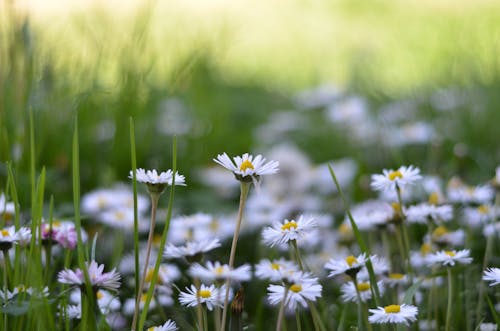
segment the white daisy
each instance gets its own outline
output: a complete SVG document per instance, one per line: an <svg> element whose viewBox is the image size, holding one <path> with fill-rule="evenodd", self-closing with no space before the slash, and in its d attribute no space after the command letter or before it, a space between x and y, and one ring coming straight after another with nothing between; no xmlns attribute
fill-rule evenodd
<svg viewBox="0 0 500 331"><path fill-rule="evenodd" d="M452 247L463 246L465 239L465 234L464 230L460 229L453 231L448 231L446 227L440 226L433 231L431 236L430 236L431 241L435 244L441 247L452 246ZM427 235L426 242L429 237Z"/></svg>
<svg viewBox="0 0 500 331"><path fill-rule="evenodd" d="M150 327L146 330L148 331L173 331L178 330L178 327L177 327L175 322L169 319L164 324L160 326L156 326Z"/></svg>
<svg viewBox="0 0 500 331"><path fill-rule="evenodd" d="M189 268L188 272L191 277L199 278L203 281L208 282L212 282L216 280L221 280L230 279L237 282L248 281L251 277L251 270L250 265L246 264L236 268L230 269L227 264L221 265L221 263L217 261L215 263L208 261L205 267L197 263L195 263Z"/></svg>
<svg viewBox="0 0 500 331"><path fill-rule="evenodd" d="M353 282L349 282L341 285L342 300L345 302L358 302L357 292L358 291L359 291L360 298L362 302L366 302L372 298L372 293L371 289L370 282L359 282L357 285L357 290L356 292L356 287ZM380 294L383 294L384 290L384 285L382 281L379 281L377 284Z"/></svg>
<svg viewBox="0 0 500 331"><path fill-rule="evenodd" d="M104 273L104 264L99 265L96 261L92 260L88 266L88 274L90 282L93 287L114 290L118 289L120 286L120 275L114 269L110 272ZM68 269L59 272L58 277L58 281L63 284L80 285L84 284L85 280L82 269L77 268L75 271Z"/></svg>
<svg viewBox="0 0 500 331"><path fill-rule="evenodd" d="M498 329L498 328L497 324L491 323L481 323L479 326L479 331L497 331Z"/></svg>
<svg viewBox="0 0 500 331"><path fill-rule="evenodd" d="M128 209L133 208L134 202L134 196L130 188L124 185L119 185L108 189L97 189L86 194L82 197L81 204L82 211L85 213L94 215L109 209L126 208ZM149 198L143 195L139 194L137 196L137 203L139 214L147 211L149 207Z"/></svg>
<svg viewBox="0 0 500 331"><path fill-rule="evenodd" d="M15 214L15 207L14 202L8 202L4 194L2 192L0 195L0 219L3 219L8 220L12 219Z"/></svg>
<svg viewBox="0 0 500 331"><path fill-rule="evenodd" d="M295 272L299 271L299 267L293 262L282 259L276 260L276 259L271 261L266 259L260 261L255 267L255 273L258 278L263 279L267 279L273 281L279 281L283 280L284 276L291 272Z"/></svg>
<svg viewBox="0 0 500 331"><path fill-rule="evenodd" d="M377 191L395 191L397 186L400 189L407 185L412 185L422 178L419 174L421 169L411 166L407 167L402 165L399 169L395 170L389 169L391 170L383 169L383 175L377 174L372 175L371 188Z"/></svg>
<svg viewBox="0 0 500 331"><path fill-rule="evenodd" d="M317 226L316 222L311 218L305 218L301 215L297 221L293 220L289 220L285 219L283 223L275 222L272 227L268 227L264 229L262 234L264 242L269 246L272 247L276 245L284 244L290 241L295 240L302 238L309 232Z"/></svg>
<svg viewBox="0 0 500 331"><path fill-rule="evenodd" d="M346 257L341 259L331 259L326 263L324 267L330 271L328 277L333 277L342 274L346 274L353 277L364 267L367 260L367 256L364 252L356 257L352 255Z"/></svg>
<svg viewBox="0 0 500 331"><path fill-rule="evenodd" d="M277 305L283 301L285 292L287 286L288 290L287 296L285 300L285 305L288 310L293 311L299 304L303 307L307 307L307 301L316 301L316 298L321 297L322 286L318 283L317 278L311 278L303 275L302 279L296 279L291 285L268 285L268 300L273 305Z"/></svg>
<svg viewBox="0 0 500 331"><path fill-rule="evenodd" d="M422 203L422 204L411 206L406 209L405 212L406 217L409 223L414 223L425 224L429 221L450 221L453 217L453 210L452 206L448 205L437 206L432 204Z"/></svg>
<svg viewBox="0 0 500 331"><path fill-rule="evenodd" d="M376 227L387 225L388 222L393 218L395 213L394 210L389 203L383 201L377 200L369 200L364 202L353 207L351 213L354 220L359 230L366 231L370 230ZM349 225L349 217L346 215L344 222Z"/></svg>
<svg viewBox="0 0 500 331"><path fill-rule="evenodd" d="M435 253L429 254L429 257L427 259L430 266L438 264L445 266L453 266L456 264L470 264L473 260L470 256L470 251L467 249L458 251L454 250L450 251L439 251Z"/></svg>
<svg viewBox="0 0 500 331"><path fill-rule="evenodd" d="M194 307L200 304L205 304L208 310L212 311L215 306L223 307L224 303L224 295L225 291L226 291L224 287L218 288L213 284L209 286L202 284L198 290L194 284L189 288L185 287L187 292L181 292L179 298L180 303L188 307Z"/></svg>
<svg viewBox="0 0 500 331"><path fill-rule="evenodd" d="M490 285L490 286L494 286L500 284L500 268L487 268L483 273L483 280L491 282Z"/></svg>
<svg viewBox="0 0 500 331"><path fill-rule="evenodd" d="M487 204L483 204L476 207L465 207L463 210L463 214L462 221L466 224L472 228L479 228L488 223L493 219L498 212L495 207Z"/></svg>
<svg viewBox="0 0 500 331"><path fill-rule="evenodd" d="M136 171L136 181L147 184L148 190L152 193L162 193L166 185L172 186L174 178L173 170L169 169L165 172L158 173L155 169L151 170L145 170L139 167ZM185 186L185 177L177 172L175 174L175 185ZM133 171L130 171L129 178L132 179L133 177Z"/></svg>
<svg viewBox="0 0 500 331"><path fill-rule="evenodd" d="M241 181L248 182L254 182L254 184L258 184L260 176L274 174L279 171L279 162L275 161L270 161L266 163L266 159L259 155L254 158L251 154L246 153L241 156L237 156L233 158L234 162L232 161L226 153L218 155L214 161L229 170L233 172L236 178Z"/></svg>
<svg viewBox="0 0 500 331"><path fill-rule="evenodd" d="M414 306L410 305L403 304L401 305L391 305L383 307L379 307L376 309L368 309L372 314L369 318L369 322L373 324L389 323L402 324L408 325L412 322L417 321L418 308Z"/></svg>
<svg viewBox="0 0 500 331"><path fill-rule="evenodd" d="M9 226L4 228L0 230L0 250L5 251L9 249L15 244L19 243L21 238L25 241L28 236L31 240L31 231L27 228L20 228L17 232L14 226Z"/></svg>
<svg viewBox="0 0 500 331"><path fill-rule="evenodd" d="M465 184L459 179L455 177L450 180L447 186L447 196L449 201L453 203L474 204L487 204L492 202L494 198L495 192L491 186L487 185L472 187Z"/></svg>
<svg viewBox="0 0 500 331"><path fill-rule="evenodd" d="M395 287L399 285L404 285L408 284L409 280L409 279L406 275L399 273L390 273L384 278L383 282L390 287Z"/></svg>
<svg viewBox="0 0 500 331"><path fill-rule="evenodd" d="M175 246L168 243L164 253L164 257L169 258L179 258L184 257L189 260L195 258L200 255L220 246L220 241L217 238L213 239L208 239L200 241L191 241L182 246Z"/></svg>

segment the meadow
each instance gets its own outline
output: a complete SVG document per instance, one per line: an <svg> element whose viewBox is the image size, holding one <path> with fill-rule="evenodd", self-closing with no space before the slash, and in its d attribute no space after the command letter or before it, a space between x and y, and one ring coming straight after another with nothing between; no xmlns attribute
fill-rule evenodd
<svg viewBox="0 0 500 331"><path fill-rule="evenodd" d="M278 1L219 1L73 2L66 4L55 0L44 3L13 1L0 2L0 242L2 271L0 281L0 330L399 330L498 330L500 302L495 286L500 280L497 213L500 201L500 153L498 142L500 70L500 5L493 1Z"/></svg>

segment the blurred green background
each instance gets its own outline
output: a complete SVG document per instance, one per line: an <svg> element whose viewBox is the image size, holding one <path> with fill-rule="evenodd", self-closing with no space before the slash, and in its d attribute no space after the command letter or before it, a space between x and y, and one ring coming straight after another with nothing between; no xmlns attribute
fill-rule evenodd
<svg viewBox="0 0 500 331"><path fill-rule="evenodd" d="M179 135L179 168L187 177L191 188L199 186L194 176L197 167L210 165L218 153L240 154L249 151L263 151L281 141L295 142L315 163L343 157L353 157L365 172L379 172L382 167L413 163L430 173L436 173L448 178L456 174L473 181L489 179L500 160L498 125L500 121L500 5L499 1L357 0L278 0L236 1L232 0L108 1L104 4L88 1L21 1L7 0L0 3L0 187L5 188L7 160L13 163L22 201L27 201L29 193L29 112L33 112L37 170L46 165L48 173L47 190L59 201L71 201L71 141L75 113L79 116L82 192L126 179L130 167L129 117L135 120L139 167L165 169L170 167L172 134ZM325 112L333 103L352 97L361 98L375 122L386 123L385 117L404 117L407 122L425 121L432 124L435 134L423 144L390 145L353 138L353 123L326 123ZM299 124L280 135L279 139L260 139L268 121L287 122L271 117L278 112L298 117ZM376 128L382 134L383 125Z"/></svg>

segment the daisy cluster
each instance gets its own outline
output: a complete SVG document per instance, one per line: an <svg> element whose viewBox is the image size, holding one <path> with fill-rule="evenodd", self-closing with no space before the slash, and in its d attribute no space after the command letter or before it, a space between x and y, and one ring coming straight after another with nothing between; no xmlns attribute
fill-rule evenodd
<svg viewBox="0 0 500 331"><path fill-rule="evenodd" d="M3 195L5 227L0 230L0 245L6 270L15 262L24 264L32 242L41 244L46 279L54 278L57 286L35 287L9 279L0 293L0 301L7 306L25 296L57 301L57 317L75 326L84 318L86 298L91 295L95 300L96 313L102 315L112 330L129 329L134 312L146 310L149 285L154 284L153 298L147 309L148 319L145 325L148 330L177 330L179 326L213 323L220 328L221 312L230 305L232 317L249 326L256 301L278 326L284 319L289 323L310 323L299 318L307 314L313 323L326 329L336 329L340 319L347 325L356 326L358 312L364 313L360 319L376 328L378 324L418 325L419 329L440 329L452 323L445 318L446 302L436 301L431 308L427 303L434 298L452 295L444 285L458 280L458 287L473 289L479 303L500 281L500 271L495 255L474 253L482 250L496 252L493 244L500 234L495 197L499 192L500 168L491 181L470 186L456 176L448 180L422 173L418 167L411 165L382 170L375 174L358 174L355 161L344 159L316 166L296 147L286 144L269 150L270 159L249 154L231 157L224 153L214 158L215 164L228 175L232 184L218 197L229 205L234 204L238 187L250 186L250 193L239 213L242 217L241 237L234 264L228 263L229 247L238 230L236 208L220 208L221 212L210 213L199 210L185 215L176 210L166 223L159 222L161 228L169 226L165 247L160 247L159 231L153 227L151 247L144 245L150 223L148 219L150 204L147 196L139 193L136 208L139 217L138 270L133 249L134 197L130 188L120 185L110 189L99 189L85 194L82 199L83 224L87 231L80 234L90 253L84 252L85 262L77 265L72 256L78 237L75 223L55 219L37 222L36 234L32 234L30 221L19 227L6 217L11 202ZM158 186L172 186L174 173L137 169L135 179L147 185L138 191L158 194ZM344 195L350 195L352 186L359 182L369 199L354 202L347 212L342 205L340 193L330 177L330 163ZM144 288L136 288L136 274L144 269ZM202 182L210 186L217 181L206 179L214 174L201 170ZM486 329L489 315L473 321ZM176 173L175 185L185 186L185 177ZM475 270L480 262L488 267L484 270ZM324 308L332 309L331 318L325 314ZM464 272L472 284L464 285ZM454 295L453 300L463 300L462 296ZM167 217L160 209L159 219Z"/></svg>

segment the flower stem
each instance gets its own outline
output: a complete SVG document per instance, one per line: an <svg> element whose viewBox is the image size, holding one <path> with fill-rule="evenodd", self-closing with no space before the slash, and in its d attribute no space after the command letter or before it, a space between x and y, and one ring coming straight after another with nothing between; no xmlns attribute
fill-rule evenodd
<svg viewBox="0 0 500 331"><path fill-rule="evenodd" d="M493 243L493 239L494 235L490 234L487 238L486 246L484 255L483 260L482 269L480 270L485 270L492 253ZM480 282L480 286L479 290L478 301L476 312L476 322L480 321L484 294L484 282ZM496 222L497 214L497 210L500 204L500 193L497 193L495 197L495 204L493 209L494 213L493 212L492 223Z"/></svg>
<svg viewBox="0 0 500 331"><path fill-rule="evenodd" d="M449 331L450 330L451 318L452 302L453 296L453 289L452 278L451 267L447 267L448 288L448 296L447 311L446 318L445 331Z"/></svg>
<svg viewBox="0 0 500 331"><path fill-rule="evenodd" d="M232 270L234 266L234 262L238 238L242 221L244 208L249 191L250 187L250 183L245 182L241 182L240 189L240 196L239 207L236 226L233 237L230 254L229 264L229 269ZM229 277L226 282L226 290L221 323L220 331L225 331L226 319L228 307L228 298L229 300L230 283L231 281Z"/></svg>
<svg viewBox="0 0 500 331"><path fill-rule="evenodd" d="M156 213L159 197L160 195L156 193L151 193L151 217L150 228L149 232L146 253L146 257L142 275L139 288L137 292L136 302L131 330L134 331L137 327L137 322L140 304L140 301L147 273L148 268L151 249L154 235L155 222L156 218Z"/></svg>
<svg viewBox="0 0 500 331"><path fill-rule="evenodd" d="M289 287L285 285L285 289L282 302L281 303L278 315L278 318L276 326L276 331L281 331L282 327L282 324L284 316L284 310L285 310L287 295L288 297Z"/></svg>
<svg viewBox="0 0 500 331"><path fill-rule="evenodd" d="M200 297L198 293L199 293L201 285L200 281L198 278L194 278L193 281L196 288L197 293L196 298L197 296L197 306L196 306L198 325L198 330L201 331L205 329L204 323L202 307L202 305L200 301Z"/></svg>

